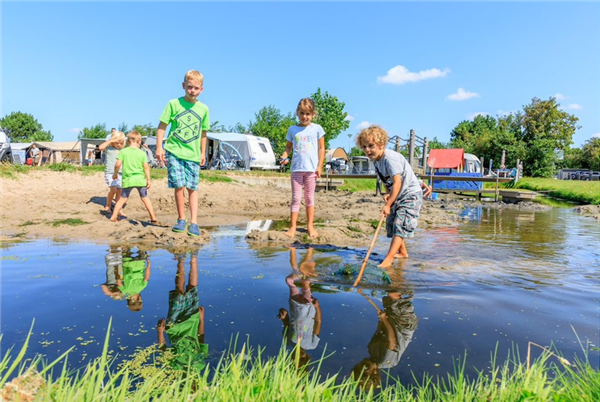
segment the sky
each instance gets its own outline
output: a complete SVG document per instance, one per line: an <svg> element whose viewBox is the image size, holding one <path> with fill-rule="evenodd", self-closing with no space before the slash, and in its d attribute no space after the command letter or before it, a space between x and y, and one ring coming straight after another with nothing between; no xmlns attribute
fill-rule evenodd
<svg viewBox="0 0 600 402"><path fill-rule="evenodd" d="M320 89L344 102L351 127L331 142L331 147L350 147L357 132L371 124L380 124L391 135L407 139L412 128L419 137L448 142L454 126L479 114L498 115L520 111L536 97L545 100L555 96L562 109L578 117L580 128L572 139L576 148L600 133L600 2L340 2L208 2L196 1L174 2L109 1L101 2L4 1L0 2L1 39L0 68L2 117L17 111L31 114L59 141L75 141L80 130L104 122L108 129L126 123L130 129L134 124L156 124L168 100L185 95L181 85L186 70L197 69L204 75L204 90L198 99L210 108L210 118L229 128L239 122L247 126L261 108L272 105L285 114L295 111L298 101Z"/></svg>

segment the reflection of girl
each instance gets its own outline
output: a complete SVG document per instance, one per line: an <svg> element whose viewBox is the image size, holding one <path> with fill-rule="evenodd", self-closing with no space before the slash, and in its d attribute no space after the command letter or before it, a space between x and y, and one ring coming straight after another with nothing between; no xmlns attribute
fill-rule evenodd
<svg viewBox="0 0 600 402"><path fill-rule="evenodd" d="M384 310L378 310L379 319L376 331L368 345L369 357L364 359L355 366L352 371L355 379L360 379L361 386L365 388L379 387L381 382L379 369L391 368L396 366L409 343L418 324L411 298L402 298L401 293L391 292L382 299Z"/></svg>

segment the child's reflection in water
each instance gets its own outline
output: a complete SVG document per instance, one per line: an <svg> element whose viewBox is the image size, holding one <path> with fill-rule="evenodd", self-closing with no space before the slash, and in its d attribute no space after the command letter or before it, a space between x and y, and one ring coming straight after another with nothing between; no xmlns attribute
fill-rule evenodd
<svg viewBox="0 0 600 402"><path fill-rule="evenodd" d="M106 274L107 278L106 283L101 286L103 293L115 300L126 299L128 308L134 312L140 311L143 306L141 293L146 287L150 278L151 266L150 258L146 252L139 250L135 253L130 248L124 247L122 251L119 247L112 246L105 258L107 270Z"/></svg>
<svg viewBox="0 0 600 402"><path fill-rule="evenodd" d="M205 360L208 354L208 346L205 342L205 326L204 307L200 305L198 291L198 274L197 251L191 252L190 267L187 287L185 277L185 264L186 254L175 255L177 262L177 270L175 278L175 289L169 292L169 308L167 318L161 318L158 322L157 326L158 342L162 351L167 349L166 333L171 343L171 348L174 356L170 364L175 368L186 371L190 365L197 370L201 370L206 364Z"/></svg>
<svg viewBox="0 0 600 402"><path fill-rule="evenodd" d="M352 373L355 379L359 381L361 387L367 389L373 387L378 389L381 385L380 369L392 368L398 364L402 355L411 341L418 322L412 302L412 294L402 294L398 292L389 292L382 300L384 309L380 310L359 288L359 293L369 300L377 309L378 321L376 330L368 345L369 357L362 360L353 368Z"/></svg>
<svg viewBox="0 0 600 402"><path fill-rule="evenodd" d="M311 295L310 282L307 278L316 276L315 268L315 264L312 260L313 249L309 248L299 267L297 263L296 249L292 247L290 250L290 262L293 272L286 277L285 281L289 288L289 312L284 308L279 308L279 313L277 317L283 322L284 328L284 336L290 341L298 345L300 356L299 367L302 367L309 363L310 357L306 351L314 349L318 346L322 318L320 305L318 300ZM296 287L295 282L300 285L301 291Z"/></svg>

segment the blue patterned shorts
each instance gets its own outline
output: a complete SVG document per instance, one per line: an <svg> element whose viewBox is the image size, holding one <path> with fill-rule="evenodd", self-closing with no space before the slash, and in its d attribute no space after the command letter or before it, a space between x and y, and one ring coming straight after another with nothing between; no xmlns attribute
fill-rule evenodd
<svg viewBox="0 0 600 402"><path fill-rule="evenodd" d="M183 322L193 315L198 313L200 305L199 300L198 289L196 285L193 288L187 291L183 295L175 290L169 292L169 309L167 319L167 328L177 323Z"/></svg>
<svg viewBox="0 0 600 402"><path fill-rule="evenodd" d="M422 192L410 194L401 199L397 200L392 206L390 216L389 214L386 221L387 237L390 238L396 236L404 238L413 237L418 223L418 219L422 203Z"/></svg>
<svg viewBox="0 0 600 402"><path fill-rule="evenodd" d="M179 159L168 151L165 154L168 172L168 188L176 188L174 189L185 187L190 190L198 190L199 177L200 173L200 164L197 162Z"/></svg>

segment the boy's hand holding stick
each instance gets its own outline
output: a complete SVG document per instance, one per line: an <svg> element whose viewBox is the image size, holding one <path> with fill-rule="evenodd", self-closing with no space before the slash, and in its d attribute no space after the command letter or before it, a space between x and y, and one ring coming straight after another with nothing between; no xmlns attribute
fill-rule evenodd
<svg viewBox="0 0 600 402"><path fill-rule="evenodd" d="M369 258L371 252L374 246L376 240L378 236L379 231L386 216L382 213L381 217L375 232L369 248L360 270L358 276L353 285L353 287L356 287L359 283L362 278L365 268Z"/></svg>

